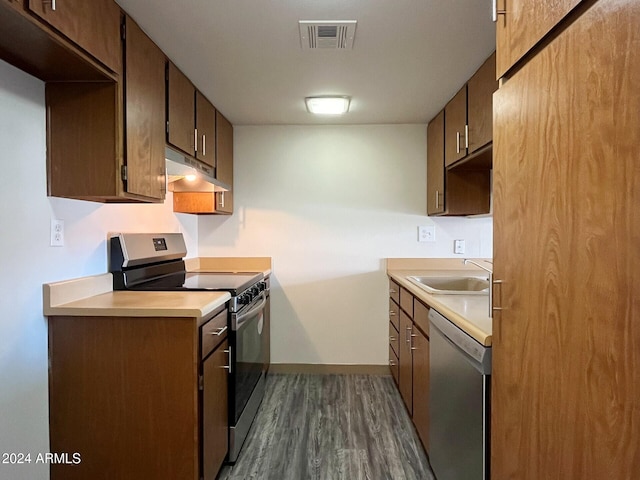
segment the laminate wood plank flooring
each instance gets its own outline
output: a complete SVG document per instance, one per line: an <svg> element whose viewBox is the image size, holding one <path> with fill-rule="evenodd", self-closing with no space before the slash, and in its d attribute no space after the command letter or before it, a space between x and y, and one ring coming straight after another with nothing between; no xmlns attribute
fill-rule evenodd
<svg viewBox="0 0 640 480"><path fill-rule="evenodd" d="M344 375L275 374L268 376L265 397L235 466L225 466L218 475L219 480L435 480L426 456L397 390L390 376Z"/></svg>

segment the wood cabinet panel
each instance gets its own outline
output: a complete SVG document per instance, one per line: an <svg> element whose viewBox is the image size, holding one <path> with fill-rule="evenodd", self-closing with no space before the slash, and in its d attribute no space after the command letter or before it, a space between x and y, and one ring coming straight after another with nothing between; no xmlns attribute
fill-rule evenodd
<svg viewBox="0 0 640 480"><path fill-rule="evenodd" d="M429 336L429 320L428 316L429 312L429 307L426 306L416 298L414 298L414 315L413 320L415 324L428 338Z"/></svg>
<svg viewBox="0 0 640 480"><path fill-rule="evenodd" d="M50 317L48 322L50 371L49 393L50 415L50 443L52 452L80 452L83 460L78 464L51 464L51 480L80 480L106 478L131 479L184 479L195 480L199 478L197 349L195 319L94 317Z"/></svg>
<svg viewBox="0 0 640 480"><path fill-rule="evenodd" d="M506 12L499 16L496 25L497 64L497 78L501 77L520 59L529 51L582 0L497 0L499 9Z"/></svg>
<svg viewBox="0 0 640 480"><path fill-rule="evenodd" d="M389 343L391 347L398 356L399 353L399 335L398 331L391 321L389 324Z"/></svg>
<svg viewBox="0 0 640 480"><path fill-rule="evenodd" d="M487 214L490 210L491 188L491 171L486 169L479 170L458 168L448 170L446 174L447 181L446 188L446 214L452 216L461 215Z"/></svg>
<svg viewBox="0 0 640 480"><path fill-rule="evenodd" d="M391 322L398 331L399 327L399 308L397 304L390 297L389 302L389 316L390 324Z"/></svg>
<svg viewBox="0 0 640 480"><path fill-rule="evenodd" d="M427 127L427 215L442 214L445 210L445 175L444 152L444 110L443 110L430 121Z"/></svg>
<svg viewBox="0 0 640 480"><path fill-rule="evenodd" d="M120 7L112 0L57 0L53 2L49 0L27 0L28 9L115 72L120 72L122 64L122 55L120 39Z"/></svg>
<svg viewBox="0 0 640 480"><path fill-rule="evenodd" d="M468 152L470 155L486 145L492 142L493 132L492 126L493 118L492 98L493 94L498 88L498 83L495 78L496 64L496 55L495 51L483 64L467 83L468 102L467 111L469 131L468 147Z"/></svg>
<svg viewBox="0 0 640 480"><path fill-rule="evenodd" d="M407 290L403 287L400 287L400 307L408 314L409 318L413 318L413 295Z"/></svg>
<svg viewBox="0 0 640 480"><path fill-rule="evenodd" d="M47 159L48 195L53 196L94 200L102 198L118 198L118 158L122 154L118 145L119 133L119 101L118 85L114 83L83 83L79 82L59 83L46 83L45 89L47 120Z"/></svg>
<svg viewBox="0 0 640 480"><path fill-rule="evenodd" d="M215 157L216 149L215 145L216 139L216 111L214 107L203 94L196 90L196 123L197 133L196 158L201 161L215 168Z"/></svg>
<svg viewBox="0 0 640 480"><path fill-rule="evenodd" d="M220 112L216 111L216 179L217 179L229 185L233 188L233 126ZM216 193L217 201L217 205L216 209L218 213L222 213L233 214L233 191Z"/></svg>
<svg viewBox="0 0 640 480"><path fill-rule="evenodd" d="M195 88L191 82L173 63L169 62L168 67L167 100L167 119L168 125L167 142L191 156L195 156Z"/></svg>
<svg viewBox="0 0 640 480"><path fill-rule="evenodd" d="M395 302L398 306L400 303L400 287L396 282L391 279L389 279L389 290L390 298L395 301Z"/></svg>
<svg viewBox="0 0 640 480"><path fill-rule="evenodd" d="M428 451L429 441L429 339L418 330L414 328L412 337L413 355L413 422L425 449Z"/></svg>
<svg viewBox="0 0 640 480"><path fill-rule="evenodd" d="M412 415L413 409L413 363L411 345L411 340L412 322L408 315L402 310L400 314L399 347L399 388L401 395L410 415Z"/></svg>
<svg viewBox="0 0 640 480"><path fill-rule="evenodd" d="M445 107L445 166L448 166L465 157L467 153L466 144L467 108L467 87L466 83L453 98L449 101Z"/></svg>
<svg viewBox="0 0 640 480"><path fill-rule="evenodd" d="M640 438L632 425L640 424L640 327L640 298L637 287L640 281L640 258L637 254L640 235L640 177L638 169L640 86L636 72L640 72L640 2L597 1L515 73L495 94L494 153L495 206L494 221L494 277L505 282L496 289L496 305L503 308L494 316L492 389L491 462L492 478L518 480L608 478L634 480L640 471Z"/></svg>
<svg viewBox="0 0 640 480"><path fill-rule="evenodd" d="M225 367L229 367L228 342L226 339L203 363L204 388L203 393L203 449L202 453L203 467L203 480L215 480L228 451L228 371Z"/></svg>
<svg viewBox="0 0 640 480"><path fill-rule="evenodd" d="M126 54L125 75L125 130L127 177L126 187L127 192L160 200L164 199L166 182L165 177L165 55L130 18L126 17L126 31L125 50Z"/></svg>
<svg viewBox="0 0 640 480"><path fill-rule="evenodd" d="M389 345L389 362L390 372L397 386L399 382L399 360L397 355Z"/></svg>

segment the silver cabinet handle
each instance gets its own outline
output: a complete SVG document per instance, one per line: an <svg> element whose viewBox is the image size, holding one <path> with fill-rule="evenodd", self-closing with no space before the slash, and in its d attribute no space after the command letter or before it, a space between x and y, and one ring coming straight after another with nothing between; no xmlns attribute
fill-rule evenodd
<svg viewBox="0 0 640 480"><path fill-rule="evenodd" d="M396 339L396 337L390 336L389 339L391 341L395 341Z"/></svg>
<svg viewBox="0 0 640 480"><path fill-rule="evenodd" d="M456 132L456 153L460 154L460 132Z"/></svg>
<svg viewBox="0 0 640 480"><path fill-rule="evenodd" d="M218 331L214 332L210 332L210 335L220 336L221 335L227 330L227 326L226 326L219 328Z"/></svg>
<svg viewBox="0 0 640 480"><path fill-rule="evenodd" d="M495 23L498 19L498 15L504 15L506 14L506 10L498 10L497 1L498 0L492 0L492 21Z"/></svg>
<svg viewBox="0 0 640 480"><path fill-rule="evenodd" d="M206 136L204 133L202 136L202 144L203 144L202 148L202 152L203 156L206 156Z"/></svg>
<svg viewBox="0 0 640 480"><path fill-rule="evenodd" d="M224 193L226 192L222 191L220 195L220 201L219 203L220 207L224 208L225 201L224 200Z"/></svg>
<svg viewBox="0 0 640 480"><path fill-rule="evenodd" d="M392 317L397 315L397 312L396 312L392 310L390 312L389 310L389 315Z"/></svg>
<svg viewBox="0 0 640 480"><path fill-rule="evenodd" d="M390 367L391 366L396 366L396 363L391 360L389 362Z"/></svg>
<svg viewBox="0 0 640 480"><path fill-rule="evenodd" d="M194 150L197 154L198 149L197 148L197 138L198 136L197 129L198 128L194 129Z"/></svg>
<svg viewBox="0 0 640 480"><path fill-rule="evenodd" d="M394 289L390 289L389 292L391 294L395 294L398 292Z"/></svg>
<svg viewBox="0 0 640 480"><path fill-rule="evenodd" d="M469 126L467 125L465 125L465 148L468 149L469 147Z"/></svg>
<svg viewBox="0 0 640 480"><path fill-rule="evenodd" d="M439 207L439 193L437 189L435 192L435 208L438 209Z"/></svg>
<svg viewBox="0 0 640 480"><path fill-rule="evenodd" d="M413 341L411 340L410 343L411 347L409 348L412 350L417 350L417 348L413 346ZM411 334L410 337L411 339L413 338L417 336L416 334Z"/></svg>
<svg viewBox="0 0 640 480"><path fill-rule="evenodd" d="M410 333L412 328L410 327L406 327L406 332L405 340L407 344L410 344L411 340L410 337Z"/></svg>
<svg viewBox="0 0 640 480"><path fill-rule="evenodd" d="M52 11L56 11L56 0L43 0L42 3L44 5L51 5L51 9Z"/></svg>
<svg viewBox="0 0 640 480"><path fill-rule="evenodd" d="M503 308L494 306L493 289L493 285L497 285L497 284L501 285L504 283L503 280L495 280L491 279L489 302L490 300L490 317L492 317L493 313L493 311L498 311L503 310Z"/></svg>
<svg viewBox="0 0 640 480"><path fill-rule="evenodd" d="M226 365L222 368L227 369L228 369L230 375L232 373L232 369L231 364L232 364L231 359L231 346L229 346L229 348L225 350L224 349L224 353L228 353L228 355L229 365Z"/></svg>

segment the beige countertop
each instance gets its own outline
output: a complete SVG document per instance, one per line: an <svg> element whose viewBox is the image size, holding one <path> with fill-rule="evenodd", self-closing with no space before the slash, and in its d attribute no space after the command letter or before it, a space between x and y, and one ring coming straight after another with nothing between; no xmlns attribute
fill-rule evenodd
<svg viewBox="0 0 640 480"><path fill-rule="evenodd" d="M227 302L231 298L228 292L185 291L165 292L113 291L113 279L110 273L103 274L47 284L43 285L43 311L45 316L84 316L181 317L202 318ZM187 270L195 272L263 272L266 277L271 274L271 259L267 257L204 257L186 260Z"/></svg>
<svg viewBox="0 0 640 480"><path fill-rule="evenodd" d="M407 277L412 276L454 276L483 277L487 276L482 270L475 268L460 267L461 259L448 259L451 263L436 258L432 265L423 258L413 264L407 259L388 259L392 260L404 260L400 262L394 262L388 261L387 273L390 277L420 300L440 313L480 343L486 346L492 346L492 319L488 315L488 295L432 295L410 281ZM413 266L417 268L409 268Z"/></svg>

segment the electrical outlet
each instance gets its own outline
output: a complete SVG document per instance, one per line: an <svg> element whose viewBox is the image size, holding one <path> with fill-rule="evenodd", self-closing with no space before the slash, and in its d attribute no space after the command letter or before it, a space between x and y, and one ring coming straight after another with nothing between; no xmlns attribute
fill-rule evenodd
<svg viewBox="0 0 640 480"><path fill-rule="evenodd" d="M64 246L64 221L56 219L51 219L50 242L50 246Z"/></svg>
<svg viewBox="0 0 640 480"><path fill-rule="evenodd" d="M459 240L454 240L454 254L464 254L465 252L465 240L461 239L457 239Z"/></svg>
<svg viewBox="0 0 640 480"><path fill-rule="evenodd" d="M428 226L418 226L418 242L435 242L435 225L430 225Z"/></svg>

